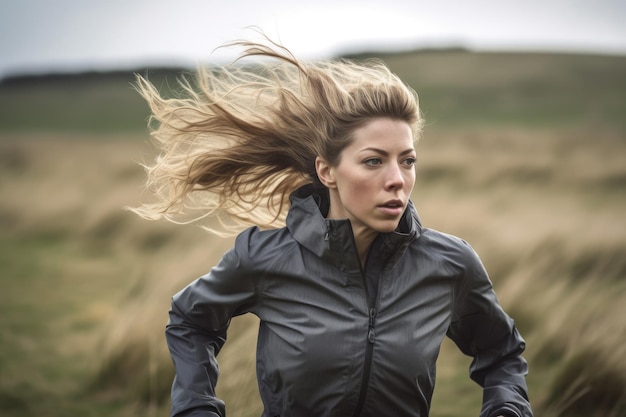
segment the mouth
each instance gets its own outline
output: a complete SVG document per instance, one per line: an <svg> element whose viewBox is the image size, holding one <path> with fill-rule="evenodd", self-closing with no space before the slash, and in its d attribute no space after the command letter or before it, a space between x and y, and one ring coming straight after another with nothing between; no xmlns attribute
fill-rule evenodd
<svg viewBox="0 0 626 417"><path fill-rule="evenodd" d="M395 200L390 200L378 206L379 209L384 213L388 215L394 216L401 215L404 210L404 204L401 200L393 199Z"/></svg>

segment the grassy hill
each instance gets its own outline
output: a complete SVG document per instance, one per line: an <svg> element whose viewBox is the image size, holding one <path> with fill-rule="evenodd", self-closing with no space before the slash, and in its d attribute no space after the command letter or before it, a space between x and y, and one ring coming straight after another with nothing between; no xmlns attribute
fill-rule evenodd
<svg viewBox="0 0 626 417"><path fill-rule="evenodd" d="M450 50L361 55L352 58L380 57L417 90L428 123L419 146L418 178L413 198L426 226L462 236L474 246L487 266L502 304L514 318L528 342L529 383L536 416L617 417L626 414L626 259L626 126L623 115L626 109L626 57L533 54L477 53ZM148 197L142 192L143 172L137 162L154 156L145 127L148 110L132 89L132 72L12 78L0 83L0 341L0 408L2 416L166 416L172 370L162 334L171 295L198 275L207 271L233 241L214 237L196 227L146 222L121 209ZM245 317L234 320L226 347L220 355L222 374L218 388L231 416L260 416L254 369L255 318ZM469 360L447 341L442 348L431 417L478 415L481 399L480 389L467 378ZM156 83L170 92L179 70L149 71Z"/></svg>

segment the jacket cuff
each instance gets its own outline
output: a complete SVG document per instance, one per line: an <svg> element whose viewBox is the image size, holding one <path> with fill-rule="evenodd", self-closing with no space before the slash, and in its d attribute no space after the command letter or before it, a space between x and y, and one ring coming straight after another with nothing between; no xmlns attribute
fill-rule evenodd
<svg viewBox="0 0 626 417"><path fill-rule="evenodd" d="M492 417L501 417L499 416L508 417L522 417L517 410L514 409L510 407L505 406L500 408L489 416Z"/></svg>
<svg viewBox="0 0 626 417"><path fill-rule="evenodd" d="M192 410L189 412L185 412L174 415L174 417L221 417L221 415L213 411L204 409L200 408L202 409L196 409Z"/></svg>

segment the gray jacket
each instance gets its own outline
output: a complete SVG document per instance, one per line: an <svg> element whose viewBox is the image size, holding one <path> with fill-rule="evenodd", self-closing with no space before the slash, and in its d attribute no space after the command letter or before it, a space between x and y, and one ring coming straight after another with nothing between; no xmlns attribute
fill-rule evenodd
<svg viewBox="0 0 626 417"><path fill-rule="evenodd" d="M531 417L525 379L528 364L521 356L525 345L513 322L500 307L482 263L470 246L461 239L422 227L412 203L407 209L396 232L378 235L369 253L366 266L362 268L354 246L351 226L348 220L330 220L323 217L329 206L326 198L313 194L311 187L305 186L291 196L292 204L285 228L263 231L253 227L239 235L234 246L211 271L174 296L166 336L176 370L172 393L172 416L224 416L224 403L214 396L218 373L216 357L226 339L226 333L231 317L251 312L260 318L257 352L257 378L264 409L263 417L332 417L367 416L428 417L435 379L435 364L443 338L449 336L465 354L472 356L471 378L485 389L481 417L508 416Z"/></svg>

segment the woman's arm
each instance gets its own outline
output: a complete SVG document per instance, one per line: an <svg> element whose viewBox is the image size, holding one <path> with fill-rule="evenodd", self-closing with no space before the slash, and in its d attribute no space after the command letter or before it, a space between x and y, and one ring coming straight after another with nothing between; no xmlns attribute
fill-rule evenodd
<svg viewBox="0 0 626 417"><path fill-rule="evenodd" d="M247 312L255 300L255 293L254 277L244 266L247 262L246 240L240 235L236 244L207 275L199 278L173 297L168 323L166 329L166 339L175 367L176 373L172 388L172 400L171 415L179 417L206 416L221 416L225 414L223 402L216 397L215 389L219 372L216 357L226 340L226 333L231 317Z"/></svg>
<svg viewBox="0 0 626 417"><path fill-rule="evenodd" d="M455 308L453 320L447 334L457 345L464 354L474 357L469 371L471 378L483 387L483 403L481 417L509 416L522 417L532 417L526 386L527 363L521 355L525 348L525 343L515 326L513 321L502 309L498 302L491 283L481 261L472 249L467 244L465 257L466 273L455 294Z"/></svg>

